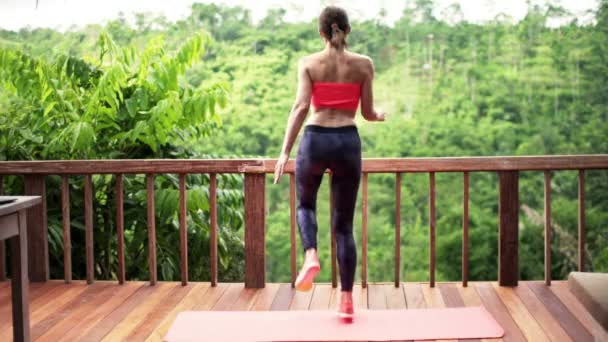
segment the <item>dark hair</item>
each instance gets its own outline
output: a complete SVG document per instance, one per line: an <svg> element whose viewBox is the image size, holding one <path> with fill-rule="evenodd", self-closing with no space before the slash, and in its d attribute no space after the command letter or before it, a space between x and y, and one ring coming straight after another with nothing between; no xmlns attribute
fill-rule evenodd
<svg viewBox="0 0 608 342"><path fill-rule="evenodd" d="M339 7L333 6L328 6L324 8L319 17L319 31L323 32L326 38L332 46L338 48L346 46L345 36L350 30L349 20L345 10Z"/></svg>

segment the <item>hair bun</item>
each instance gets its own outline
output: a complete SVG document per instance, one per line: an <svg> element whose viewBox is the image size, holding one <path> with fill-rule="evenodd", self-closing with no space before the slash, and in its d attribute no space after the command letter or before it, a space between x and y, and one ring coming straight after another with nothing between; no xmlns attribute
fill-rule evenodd
<svg viewBox="0 0 608 342"><path fill-rule="evenodd" d="M340 29L337 23L336 24L335 22L331 24L331 27L333 31L340 31Z"/></svg>

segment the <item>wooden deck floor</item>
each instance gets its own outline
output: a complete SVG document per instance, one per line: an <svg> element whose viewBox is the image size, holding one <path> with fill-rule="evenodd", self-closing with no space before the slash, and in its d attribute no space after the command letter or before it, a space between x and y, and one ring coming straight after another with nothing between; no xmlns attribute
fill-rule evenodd
<svg viewBox="0 0 608 342"><path fill-rule="evenodd" d="M51 281L43 284L35 283L30 286L32 337L38 341L161 341L178 313L187 310L325 310L335 308L339 292L328 284L317 284L311 292L295 292L289 284L268 284L266 288L259 290L245 289L242 283L221 283L216 287L210 287L209 283L192 283L185 287L178 283L161 282L153 288L145 282L129 282L122 286L115 283L98 281L91 286L77 280L68 286L61 281ZM506 334L501 341L600 341L608 337L606 333L569 291L566 282L554 282L549 288L541 282L521 282L517 288L500 287L491 282L471 282L466 289L459 283L438 283L434 289L423 283L404 283L398 289L392 284L370 284L368 288L355 287L355 304L358 308L381 309L394 309L432 307L485 306L505 329ZM8 282L0 282L0 341L10 341L12 337L12 323L10 317L10 287Z"/></svg>

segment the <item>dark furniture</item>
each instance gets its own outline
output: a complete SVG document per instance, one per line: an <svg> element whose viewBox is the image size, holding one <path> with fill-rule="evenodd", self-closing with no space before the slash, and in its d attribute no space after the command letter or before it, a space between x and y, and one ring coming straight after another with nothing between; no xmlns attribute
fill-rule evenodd
<svg viewBox="0 0 608 342"><path fill-rule="evenodd" d="M41 203L41 196L0 196L0 217L0 240L9 240L11 254L12 286L12 307L13 329L13 341L30 341L29 306L29 281L28 274L27 241L26 210L29 208Z"/></svg>

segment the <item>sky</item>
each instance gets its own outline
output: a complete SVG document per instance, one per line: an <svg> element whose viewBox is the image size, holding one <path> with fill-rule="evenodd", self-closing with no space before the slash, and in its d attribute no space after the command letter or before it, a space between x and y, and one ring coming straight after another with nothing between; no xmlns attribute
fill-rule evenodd
<svg viewBox="0 0 608 342"><path fill-rule="evenodd" d="M194 1L190 0L38 0L38 5L36 9L36 0L0 0L0 29L17 30L24 27L48 27L63 31L73 26L82 27L90 23L101 23L117 17L121 11L128 18L133 18L132 13L145 12L163 15L172 22L188 15L191 4L195 2L214 2L232 6L239 5L250 9L254 22L264 17L268 9L282 7L287 9L288 13L285 19L289 21L309 20L317 16L323 4L335 4L345 8L352 19L364 19L376 16L382 7L388 12L387 19L389 24L399 18L407 0L352 0L348 1L332 0L222 0L209 1L203 0ZM440 15L443 10L452 3L460 3L465 20L472 22L481 22L492 19L497 14L502 12L511 16L516 20L520 20L526 13L527 5L525 0L436 0L436 15ZM597 9L599 0L551 0L551 2L559 4L577 16L589 19L588 11Z"/></svg>

